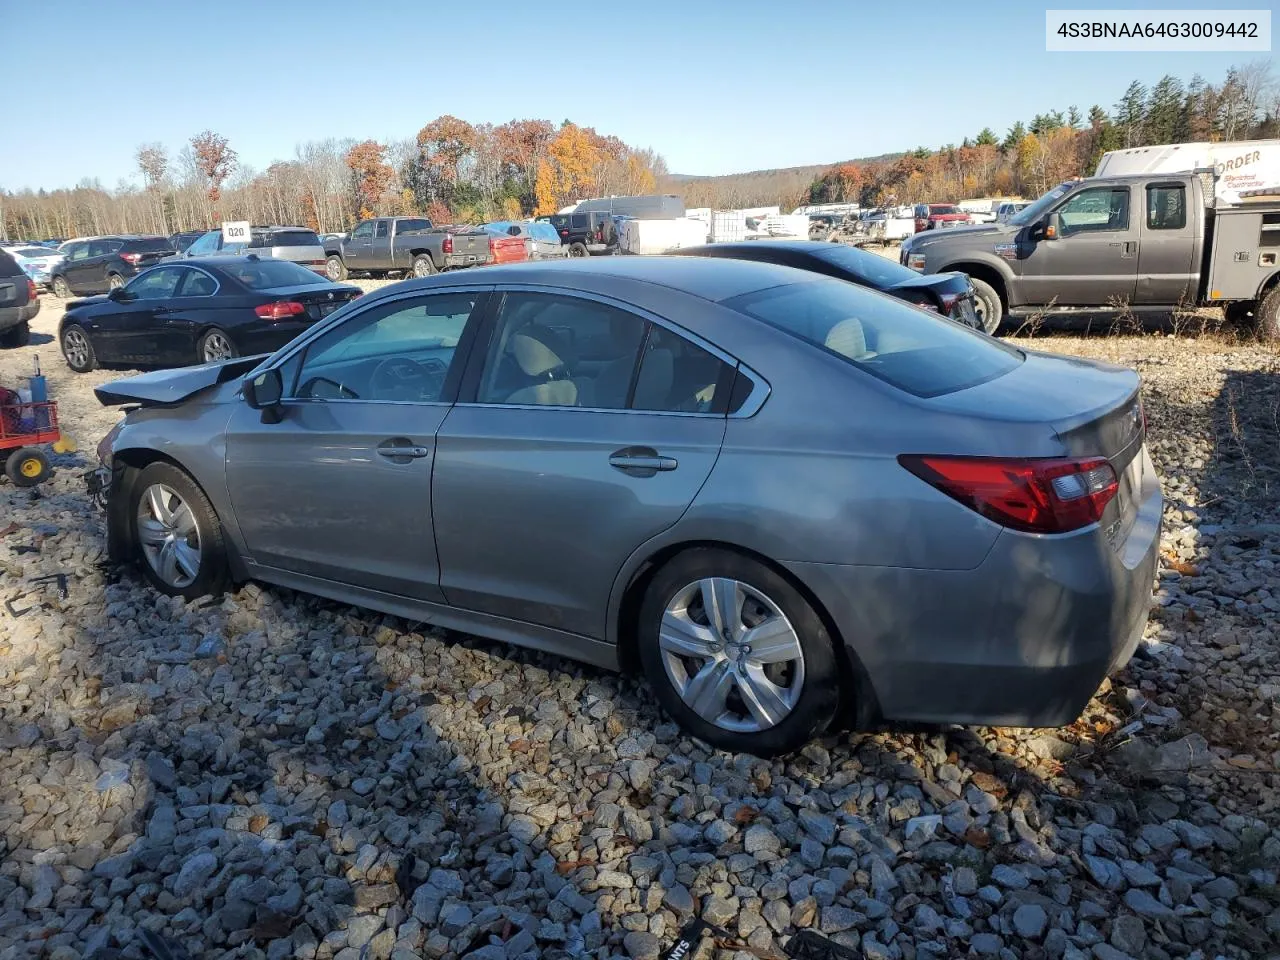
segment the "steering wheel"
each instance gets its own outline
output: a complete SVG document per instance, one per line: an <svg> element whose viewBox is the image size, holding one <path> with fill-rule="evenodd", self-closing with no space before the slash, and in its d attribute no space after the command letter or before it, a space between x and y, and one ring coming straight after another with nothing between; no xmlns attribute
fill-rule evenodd
<svg viewBox="0 0 1280 960"><path fill-rule="evenodd" d="M405 357L389 357L378 363L371 376L370 386L373 399L380 400L415 401L423 400L432 395L433 374L427 367L415 360Z"/></svg>

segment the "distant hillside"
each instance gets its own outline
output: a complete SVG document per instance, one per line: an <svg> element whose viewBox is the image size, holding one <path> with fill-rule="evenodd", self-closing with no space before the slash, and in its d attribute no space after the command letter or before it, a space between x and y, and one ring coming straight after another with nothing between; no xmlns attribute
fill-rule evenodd
<svg viewBox="0 0 1280 960"><path fill-rule="evenodd" d="M797 205L814 180L837 163L749 171L741 173L715 176L704 176L674 173L667 176L663 189L682 196L687 207L746 207L778 204L786 209ZM839 162L863 164L895 159L902 154L894 153Z"/></svg>

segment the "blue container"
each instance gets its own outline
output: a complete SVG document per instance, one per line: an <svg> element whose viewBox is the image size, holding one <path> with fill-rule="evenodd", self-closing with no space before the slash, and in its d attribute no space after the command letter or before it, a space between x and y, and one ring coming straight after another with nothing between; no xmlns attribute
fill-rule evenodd
<svg viewBox="0 0 1280 960"><path fill-rule="evenodd" d="M47 402L48 398L47 382L44 376L38 373L27 378L29 382L32 404L38 404ZM41 407L35 409L36 430L40 431L47 430L50 425L49 408Z"/></svg>

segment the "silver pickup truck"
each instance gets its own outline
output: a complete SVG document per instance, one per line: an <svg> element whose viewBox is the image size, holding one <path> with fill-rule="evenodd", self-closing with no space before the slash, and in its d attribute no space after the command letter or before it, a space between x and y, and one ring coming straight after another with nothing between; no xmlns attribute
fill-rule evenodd
<svg viewBox="0 0 1280 960"><path fill-rule="evenodd" d="M488 235L481 230L438 228L429 219L417 217L381 217L359 222L345 238L325 242L328 278L337 283L353 271L376 275L397 271L421 277L449 269L484 264L490 260Z"/></svg>
<svg viewBox="0 0 1280 960"><path fill-rule="evenodd" d="M961 271L972 279L985 329L993 333L1005 318L1041 314L1050 320L1064 316L1130 312L1138 317L1196 306L1221 306L1230 321L1252 322L1261 337L1280 341L1280 196L1249 197L1231 205L1215 204L1212 173L1199 171L1179 174L1149 174L1084 179L1061 184L1012 217L1009 222L920 233L903 242L899 258L904 265L925 273Z"/></svg>

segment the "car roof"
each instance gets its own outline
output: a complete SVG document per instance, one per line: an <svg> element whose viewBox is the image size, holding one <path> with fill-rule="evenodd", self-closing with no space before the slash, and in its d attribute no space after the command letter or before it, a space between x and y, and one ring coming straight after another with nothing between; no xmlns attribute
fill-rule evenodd
<svg viewBox="0 0 1280 960"><path fill-rule="evenodd" d="M429 278L407 281L409 285L436 288L458 285L514 283L546 284L573 287L575 278L581 276L637 281L669 288L714 302L719 302L762 289L799 282L814 282L815 274L773 264L723 258L676 256L649 256L643 257L607 256L563 261L543 261L487 266L478 275L472 270L452 271Z"/></svg>

